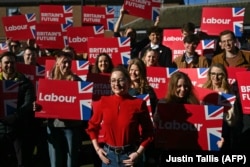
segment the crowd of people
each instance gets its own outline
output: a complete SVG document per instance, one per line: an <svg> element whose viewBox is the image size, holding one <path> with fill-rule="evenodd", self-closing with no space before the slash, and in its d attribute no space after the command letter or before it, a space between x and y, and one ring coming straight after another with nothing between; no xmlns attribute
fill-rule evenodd
<svg viewBox="0 0 250 167"><path fill-rule="evenodd" d="M178 104L201 104L194 92L192 83L188 75L182 72L175 72L169 80L165 98L159 99L147 79L147 67L196 68L209 68L207 80L203 87L219 92L239 95L228 82L227 67L250 67L250 52L236 47L237 39L231 30L223 30L218 36L219 51L215 49L211 61L206 56L197 54L196 49L202 37L199 33L195 33L195 25L189 22L182 27L184 53L172 60L172 50L162 44L162 29L158 27L159 17L156 21L155 25L148 29L146 38L140 41L136 40L136 31L131 28L127 28L124 33L120 33L120 25L125 12L122 7L120 16L115 26L114 36L118 37L123 36L131 38L131 57L127 67L123 65L114 66L111 57L106 53L100 53L97 57L95 63L90 66L89 73L110 73L110 86L112 92L110 96L102 96L99 100L92 103L92 118L87 122L63 119L39 119L34 117L34 112L39 112L43 107L36 103L36 93L31 81L16 69L16 63L39 66L36 60L38 56L54 56L55 63L49 74L49 79L54 80L81 81L80 77L74 74L71 68L72 60L76 59L76 54L73 48L67 47L52 52L45 49L41 49L36 45L34 40L28 40L26 48L21 48L20 42L8 39L9 50L0 55L0 80L8 80L17 81L19 85L17 111L1 119L0 126L5 131L0 140L0 167L12 167L9 162L4 159L9 149L6 145L6 141L13 148L16 159L14 166L23 167L34 167L34 150L37 149L38 153L44 149L42 157L50 162L44 166L59 167L80 167L79 159L85 159L79 153L83 133L87 133L93 145L95 165L97 167L104 166L129 166L138 167L161 166L159 159L166 150L160 150L154 147L154 129L160 119L157 106L159 103ZM221 139L216 143L221 150L249 150L248 142L250 137L249 115L243 114L238 97L236 102L228 112L224 113ZM153 116L152 121L145 101L134 97L141 94L149 94L150 106ZM189 148L189 143L181 143L182 149L188 150L199 149L201 147ZM97 142L100 129L105 133L103 142Z"/></svg>

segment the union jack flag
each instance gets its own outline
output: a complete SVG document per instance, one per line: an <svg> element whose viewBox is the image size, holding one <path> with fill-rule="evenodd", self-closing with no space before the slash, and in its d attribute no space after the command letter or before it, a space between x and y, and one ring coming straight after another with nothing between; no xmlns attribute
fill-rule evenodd
<svg viewBox="0 0 250 167"><path fill-rule="evenodd" d="M155 19L159 16L160 12L160 8L156 7L153 7L152 10L152 19L155 20L157 20Z"/></svg>
<svg viewBox="0 0 250 167"><path fill-rule="evenodd" d="M243 21L234 21L233 24L233 30L236 36L238 37L242 36L242 33Z"/></svg>
<svg viewBox="0 0 250 167"><path fill-rule="evenodd" d="M217 141L219 141L221 139L222 129L221 127L216 127L218 128L207 128L207 134L208 146L208 150L219 151L219 147L217 145Z"/></svg>
<svg viewBox="0 0 250 167"><path fill-rule="evenodd" d="M67 36L63 36L63 42L64 46L67 46L68 44L68 37Z"/></svg>
<svg viewBox="0 0 250 167"><path fill-rule="evenodd" d="M94 34L96 35L100 34L104 34L104 26L93 26L94 30Z"/></svg>
<svg viewBox="0 0 250 167"><path fill-rule="evenodd" d="M114 19L112 18L108 18L107 21L107 27L108 25L107 29L109 30L113 30L114 28Z"/></svg>
<svg viewBox="0 0 250 167"><path fill-rule="evenodd" d="M73 7L70 5L63 5L63 9L64 13L73 13Z"/></svg>
<svg viewBox="0 0 250 167"><path fill-rule="evenodd" d="M15 113L17 108L17 99L7 99L9 100L4 100L4 106L5 116L11 115Z"/></svg>
<svg viewBox="0 0 250 167"><path fill-rule="evenodd" d="M88 70L89 68L89 61L79 60L77 61L76 62L77 70Z"/></svg>
<svg viewBox="0 0 250 167"><path fill-rule="evenodd" d="M180 70L177 68L166 68L167 79L168 77L169 79L172 75L173 74L178 71Z"/></svg>
<svg viewBox="0 0 250 167"><path fill-rule="evenodd" d="M126 37L120 37L118 38L119 46L120 47L128 47L129 46L130 48L130 38Z"/></svg>
<svg viewBox="0 0 250 167"><path fill-rule="evenodd" d="M7 43L0 43L0 53L4 52L9 50L8 45Z"/></svg>
<svg viewBox="0 0 250 167"><path fill-rule="evenodd" d="M93 82L86 82L84 81L80 82L79 80L78 85L78 90L80 94L83 93L92 93L93 91Z"/></svg>
<svg viewBox="0 0 250 167"><path fill-rule="evenodd" d="M43 65L39 66L36 66L36 76L40 76L44 77L45 75L45 66Z"/></svg>
<svg viewBox="0 0 250 167"><path fill-rule="evenodd" d="M230 106L234 105L236 98L236 96L231 94L227 94L225 93L219 92L218 103L218 105L229 106Z"/></svg>
<svg viewBox="0 0 250 167"><path fill-rule="evenodd" d="M36 22L36 17L35 13L30 13L32 14L25 14L26 21L29 23L30 22Z"/></svg>
<svg viewBox="0 0 250 167"><path fill-rule="evenodd" d="M2 84L3 88L3 93L14 93L18 92L19 84L21 82L17 82L8 80L7 81L3 81L3 86Z"/></svg>
<svg viewBox="0 0 250 167"><path fill-rule="evenodd" d="M66 17L65 20L66 24L69 24L73 25L73 17Z"/></svg>
<svg viewBox="0 0 250 167"><path fill-rule="evenodd" d="M61 26L62 32L66 32L68 30L66 29L73 26L74 25L70 22L69 22L65 24L61 24Z"/></svg>
<svg viewBox="0 0 250 167"><path fill-rule="evenodd" d="M37 26L34 25L30 26L30 31L34 39L35 37L36 39L36 27Z"/></svg>
<svg viewBox="0 0 250 167"><path fill-rule="evenodd" d="M137 95L136 97L145 101L148 107L149 106L151 105L150 102L149 94L139 94L141 95Z"/></svg>
<svg viewBox="0 0 250 167"><path fill-rule="evenodd" d="M91 116L91 106L92 100L80 100L80 108L81 112L80 110L81 114L81 120L89 120Z"/></svg>
<svg viewBox="0 0 250 167"><path fill-rule="evenodd" d="M128 63L130 59L130 52L122 52L121 54L122 64L127 65L128 65Z"/></svg>
<svg viewBox="0 0 250 167"><path fill-rule="evenodd" d="M222 106L206 105L204 106L205 108L205 119L208 120L213 120L222 119L223 117L224 107Z"/></svg>
<svg viewBox="0 0 250 167"><path fill-rule="evenodd" d="M206 39L208 40L202 40L202 49L211 49L212 48L213 49L214 48L214 44L215 44L214 40Z"/></svg>
<svg viewBox="0 0 250 167"><path fill-rule="evenodd" d="M236 8L232 8L233 17L244 17L245 12L245 8L241 8L237 7Z"/></svg>
<svg viewBox="0 0 250 167"><path fill-rule="evenodd" d="M105 10L106 8L106 15L114 15L114 10L115 12L114 8L110 7L106 7Z"/></svg>
<svg viewBox="0 0 250 167"><path fill-rule="evenodd" d="M197 68L198 78L206 78L207 77L207 73L209 69L210 68Z"/></svg>
<svg viewBox="0 0 250 167"><path fill-rule="evenodd" d="M11 114L15 112L17 107L17 101L18 91L19 83L14 81L4 80L5 81L0 81L0 95L1 93L0 100L0 117L4 117L5 116Z"/></svg>

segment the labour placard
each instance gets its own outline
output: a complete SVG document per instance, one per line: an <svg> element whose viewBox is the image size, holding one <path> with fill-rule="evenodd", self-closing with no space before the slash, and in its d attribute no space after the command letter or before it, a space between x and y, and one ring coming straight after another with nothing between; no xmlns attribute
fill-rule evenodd
<svg viewBox="0 0 250 167"><path fill-rule="evenodd" d="M234 32L236 36L241 37L242 35L243 22L244 20L245 8L235 7L204 7L202 8L201 27L200 26L201 30L202 31L210 35L213 35L218 36L221 31L226 30L230 30Z"/></svg>
<svg viewBox="0 0 250 167"><path fill-rule="evenodd" d="M104 27L102 26L84 26L82 27L71 27L67 29L67 33L69 46L70 46L78 53L87 53L87 42L89 37L104 37Z"/></svg>
<svg viewBox="0 0 250 167"><path fill-rule="evenodd" d="M156 131L155 139L156 147L163 149L184 150L203 150L218 151L217 141L219 141L221 137L224 106L203 105L181 104L173 104L159 103L157 107L158 109L157 111L158 115L155 119Z"/></svg>
<svg viewBox="0 0 250 167"><path fill-rule="evenodd" d="M35 116L39 118L57 118L62 119L83 120L88 120L91 116L91 106L92 100L93 84L92 82L78 81L72 81L52 80L40 79L38 86L37 99L37 103L42 106L42 110L39 112L35 112Z"/></svg>
<svg viewBox="0 0 250 167"><path fill-rule="evenodd" d="M10 38L14 40L21 40L34 39L36 36L36 17L35 13L30 13L32 14L28 14L12 16L2 17L2 21L4 29L5 35L8 38Z"/></svg>

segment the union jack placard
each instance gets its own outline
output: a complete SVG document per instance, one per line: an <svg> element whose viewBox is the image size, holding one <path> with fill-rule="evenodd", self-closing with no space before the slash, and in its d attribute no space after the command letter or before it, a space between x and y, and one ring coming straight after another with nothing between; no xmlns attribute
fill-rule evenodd
<svg viewBox="0 0 250 167"><path fill-rule="evenodd" d="M2 80L4 81L0 81L0 114L0 118L4 118L2 117L12 114L16 111L17 107L17 99L19 86L19 82L12 81L8 80Z"/></svg>

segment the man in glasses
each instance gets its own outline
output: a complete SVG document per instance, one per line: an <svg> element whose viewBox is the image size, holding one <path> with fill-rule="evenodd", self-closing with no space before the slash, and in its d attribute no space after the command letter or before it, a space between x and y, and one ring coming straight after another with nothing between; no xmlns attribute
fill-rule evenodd
<svg viewBox="0 0 250 167"><path fill-rule="evenodd" d="M216 55L212 58L212 64L219 63L220 63L227 67L250 67L250 52L248 51L244 51L239 49L236 45L237 40L235 36L234 32L233 32L229 30L225 30L220 33L220 40L219 44L223 50L223 52Z"/></svg>

